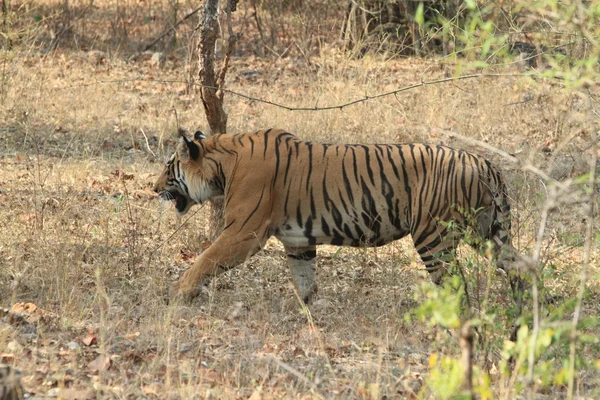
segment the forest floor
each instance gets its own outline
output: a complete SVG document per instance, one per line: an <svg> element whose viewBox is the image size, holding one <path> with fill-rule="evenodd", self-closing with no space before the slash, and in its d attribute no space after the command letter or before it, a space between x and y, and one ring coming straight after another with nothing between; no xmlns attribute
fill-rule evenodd
<svg viewBox="0 0 600 400"><path fill-rule="evenodd" d="M177 128L208 131L199 94L185 84L186 59L169 55L161 66L148 56L134 59L90 51L57 50L48 54L4 52L0 88L0 306L13 311L0 313L0 361L19 368L24 389L31 398L91 399L96 398L384 398L445 397L429 379L438 355L459 356L458 336L451 330L433 327L415 311L426 294L428 278L409 239L376 249L320 248L318 258L319 295L307 310L297 302L289 278L282 246L275 239L244 265L215 279L191 305L166 304L164 292L209 243L206 208L193 209L189 217L177 218L171 205L161 203L150 188L174 147ZM590 134L580 113L585 99L554 81L525 77L517 65L508 65L497 75L428 85L339 109L323 111L292 111L230 93L225 94L230 133L273 127L283 128L306 140L343 143L425 142L465 148L486 156L505 171L513 214L513 244L522 254L532 254L548 190L539 177L490 149L497 148L559 180L574 179L588 172ZM443 59L385 60L375 56L355 60L326 48L319 57L269 60L251 56L234 59L227 77L227 88L254 98L295 107L333 106L410 85L454 77L456 66ZM547 265L542 282L546 292L563 303L576 295L582 263L585 220L576 204L552 208L542 247L542 258ZM578 369L576 393L583 398L596 398L600 393L598 341L580 345L587 358ZM489 374L493 398L513 398L524 389L525 380L510 381L500 376L501 353L477 355ZM591 276L581 315L598 316L600 247L596 236L591 257ZM537 399L563 396L565 384L535 381ZM498 302L508 308L507 283L495 276L492 288ZM550 350L543 358L553 368L561 369L564 347ZM459 259L486 263L465 246L459 249ZM14 311L26 316L27 323L8 323ZM508 329L492 333L501 344L509 336ZM588 335L598 338L599 327L586 327ZM553 312L543 305L541 313Z"/></svg>

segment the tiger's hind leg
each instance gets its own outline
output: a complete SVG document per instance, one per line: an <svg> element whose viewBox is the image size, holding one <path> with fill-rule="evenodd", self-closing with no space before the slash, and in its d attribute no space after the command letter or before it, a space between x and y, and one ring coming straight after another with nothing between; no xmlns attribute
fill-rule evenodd
<svg viewBox="0 0 600 400"><path fill-rule="evenodd" d="M307 304L309 303L312 297L317 291L317 286L315 282L316 256L316 246L298 247L293 247L284 245L287 256L289 266L292 274L292 278L295 286L301 299Z"/></svg>
<svg viewBox="0 0 600 400"><path fill-rule="evenodd" d="M515 267L516 261L519 255L516 249L511 245L511 230L510 207L506 200L506 196L503 194L494 200L494 206L480 213L477 220L482 238L490 242L491 248L491 253L492 259L496 265L497 271L506 276L511 290L512 299L514 304L514 315L515 321L509 339L513 342L517 340L517 333L521 326L519 319L522 313L524 300L523 297L527 288L519 270ZM482 245L488 246L484 243L480 243L479 246L472 246L481 253L483 249Z"/></svg>
<svg viewBox="0 0 600 400"><path fill-rule="evenodd" d="M417 246L417 250L423 263L433 282L437 285L441 285L443 278L447 275L451 263L454 259L452 252L455 247L451 245L447 246L449 247L439 248L435 250L431 250L425 247L419 248Z"/></svg>
<svg viewBox="0 0 600 400"><path fill-rule="evenodd" d="M507 275L515 303L519 314L522 306L522 297L525 287L519 271L515 270L514 265L518 255L516 250L511 243L511 231L510 208L504 196L502 196L494 200L494 206L483 211L478 215L477 220L482 238L488 240L491 246L491 256L497 267L503 274ZM484 243L481 243L473 247L481 253Z"/></svg>
<svg viewBox="0 0 600 400"><path fill-rule="evenodd" d="M453 252L458 244L458 239L455 233L450 232L439 224L436 223L434 228L430 229L424 228L420 235L413 234L413 242L418 253L433 281L437 285L441 284L445 275L447 274L450 266L454 258Z"/></svg>
<svg viewBox="0 0 600 400"><path fill-rule="evenodd" d="M481 238L487 240L491 243L491 247L492 257L498 268L507 272L516 256L516 250L512 247L510 231L511 230L510 211L508 204L504 204L485 208L479 212L476 218L478 232ZM480 251L485 250L485 243L471 243L472 247L476 250Z"/></svg>

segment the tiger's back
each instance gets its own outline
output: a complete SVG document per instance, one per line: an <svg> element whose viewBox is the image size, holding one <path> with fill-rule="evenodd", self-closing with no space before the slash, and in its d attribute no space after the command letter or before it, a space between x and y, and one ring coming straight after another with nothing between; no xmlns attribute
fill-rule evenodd
<svg viewBox="0 0 600 400"><path fill-rule="evenodd" d="M219 135L185 144L199 147L202 160L194 160L191 166L205 173L204 181L221 188L225 199L225 229L222 236L228 243L252 241L254 245L242 246L241 254L233 258L237 265L263 246L267 238L274 235L284 243L297 287L306 301L316 289L314 282L314 262L317 245L380 246L411 234L417 250L435 281L439 280L459 237L447 227L451 220L459 227L466 227L469 220L475 221L475 229L486 239L490 239L496 254L510 239L510 212L501 175L487 160L473 153L447 147L422 144L386 144L372 145L324 144L305 142L286 132L277 129L237 135ZM227 270L229 265L215 263L210 271ZM210 247L219 246L219 239ZM224 247L221 251L233 251Z"/></svg>

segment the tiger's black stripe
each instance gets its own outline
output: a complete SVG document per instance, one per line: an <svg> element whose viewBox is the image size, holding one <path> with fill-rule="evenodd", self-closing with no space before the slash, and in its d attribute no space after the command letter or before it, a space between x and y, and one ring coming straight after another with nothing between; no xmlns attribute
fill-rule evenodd
<svg viewBox="0 0 600 400"><path fill-rule="evenodd" d="M504 266L504 260L498 260L501 247L510 247L510 208L502 175L490 161L476 154L443 146L411 143L407 144L322 144L302 141L285 131L271 129L263 131L236 135L215 135L209 138L198 136L195 141L184 141L170 160L154 188L164 199L176 200L178 212L185 213L191 206L217 196L225 196L225 232L209 249L216 259L228 259L220 264L228 266L245 259L262 247L270 235L275 235L287 248L300 249L322 244L357 246L380 246L410 234L417 250L428 271L435 273L444 270L463 229L471 224L484 239L492 241L494 257ZM298 257L312 259L313 252Z"/></svg>

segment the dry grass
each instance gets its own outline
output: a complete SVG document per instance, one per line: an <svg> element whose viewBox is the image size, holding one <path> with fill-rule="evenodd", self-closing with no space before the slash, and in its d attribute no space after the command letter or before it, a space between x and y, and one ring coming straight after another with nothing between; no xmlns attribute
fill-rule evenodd
<svg viewBox="0 0 600 400"><path fill-rule="evenodd" d="M162 70L145 61L127 63L120 55L92 64L86 54L59 49L49 55L9 52L1 53L0 128L0 306L5 307L20 301L31 302L59 316L38 327L38 335L24 337L18 329L0 323L0 352L22 371L25 390L39 397L59 393L55 388L87 389L88 398L204 398L346 398L411 397L427 377L427 357L434 351L456 352L457 337L403 317L417 305L414 299L424 275L409 240L377 249L352 250L323 247L319 253L319 294L308 315L299 305L291 289L282 248L275 240L243 266L215 280L191 306L169 305L164 302L165 289L201 250L207 231L204 209L181 221L155 199L149 187L172 148L177 123L192 130L207 128L198 96L185 90L185 57L170 57ZM530 254L545 193L542 182L482 148L471 146L444 132L452 131L491 144L545 170L559 180L586 173L585 150L590 138L579 118L582 99L547 80L537 82L525 77L498 77L434 85L339 110L318 112L292 112L228 95L229 129L232 133L274 126L287 129L303 139L334 142L375 142L422 141L472 149L491 158L506 170L515 224L515 247ZM228 76L228 88L253 96L296 106L329 105L419 82L452 75L454 67L438 60L383 61L373 56L354 61L325 48L310 64L300 59L267 60L249 57L235 61ZM545 251L555 271L544 280L552 294L567 299L574 294L582 256L583 222L571 208L560 208L553 213ZM598 272L594 267L590 291L584 303L584 315L598 314ZM598 382L587 378L593 370L582 368L578 389L583 396L598 394ZM89 363L103 353L111 358L110 369L97 371ZM99 343L87 347L80 341L92 331ZM597 240L591 265L600 264ZM599 352L595 344L586 349L597 359ZM491 355L490 364L497 365L499 355Z"/></svg>

